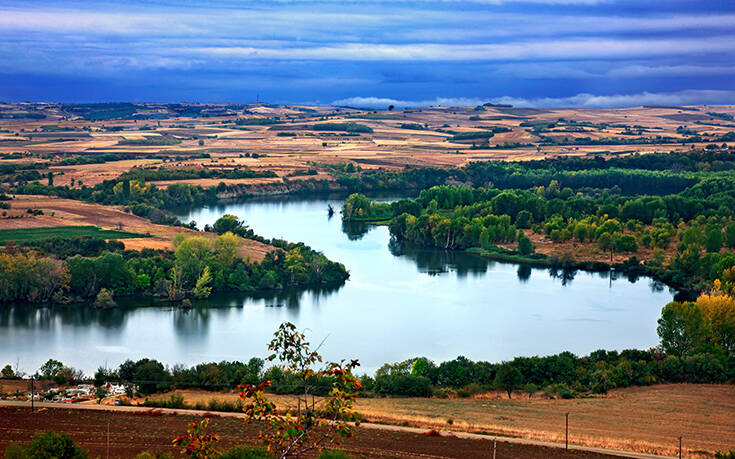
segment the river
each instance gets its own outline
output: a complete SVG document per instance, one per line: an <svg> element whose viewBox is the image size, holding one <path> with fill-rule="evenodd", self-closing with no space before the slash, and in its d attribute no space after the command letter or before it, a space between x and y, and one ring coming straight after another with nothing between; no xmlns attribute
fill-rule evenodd
<svg viewBox="0 0 735 459"><path fill-rule="evenodd" d="M226 360L244 360L267 355L266 345L279 323L289 320L307 332L313 343L323 343L321 353L328 359L360 359L362 372L372 373L383 364L423 355L438 362L462 355L474 360L502 361L516 356L547 355L567 350L582 355L598 349L648 348L657 344L656 325L662 306L673 299L673 291L647 278L630 279L602 273L575 272L567 273L496 262L471 254L402 247L391 242L387 226L344 226L337 213L329 219L326 205L341 208L343 197L270 197L223 205L206 206L182 213L182 221L196 220L200 228L227 213L240 217L260 235L304 242L332 259L346 264L351 277L342 288L320 291L291 291L257 295L227 294L196 303L192 310L179 310L164 302L145 299L121 300L116 310L103 311L81 306L28 307L18 306L0 308L0 366L9 363L31 373L50 357L91 374L98 366L115 367L126 359L154 358L170 365Z"/></svg>

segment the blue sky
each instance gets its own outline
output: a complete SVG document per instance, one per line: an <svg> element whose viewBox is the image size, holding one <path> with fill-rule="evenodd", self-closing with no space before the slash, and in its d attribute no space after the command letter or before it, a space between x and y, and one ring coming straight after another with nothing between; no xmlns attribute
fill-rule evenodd
<svg viewBox="0 0 735 459"><path fill-rule="evenodd" d="M177 1L171 0L100 2L0 1L0 100L81 102L142 101L240 102L309 103L375 106L472 105L489 101L525 106L615 107L648 104L735 104L735 1L727 0L421 0L308 1L304 0L238 1Z"/></svg>

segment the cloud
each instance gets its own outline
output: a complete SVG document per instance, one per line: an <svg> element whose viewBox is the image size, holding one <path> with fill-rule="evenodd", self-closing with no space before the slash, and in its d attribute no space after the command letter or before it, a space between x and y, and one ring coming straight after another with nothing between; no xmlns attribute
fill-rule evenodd
<svg viewBox="0 0 735 459"><path fill-rule="evenodd" d="M605 39L559 40L514 42L499 44L475 44L461 45L428 43L395 45L389 44L351 43L322 46L297 46L274 48L255 46L216 46L173 49L172 52L201 56L248 59L340 60L361 61L483 61L537 59L541 60L595 58L622 58L700 53L731 52L735 47L735 37L724 36L695 39L637 39L627 40Z"/></svg>
<svg viewBox="0 0 735 459"><path fill-rule="evenodd" d="M635 78L657 76L698 76L721 75L735 75L735 66L707 66L685 65L667 65L657 66L635 65L629 65L621 67L614 68L607 72L605 76Z"/></svg>
<svg viewBox="0 0 735 459"><path fill-rule="evenodd" d="M377 97L353 97L336 100L331 104L342 106L351 106L369 108L382 108L393 105L399 108L438 106L474 106L489 102L493 103L510 104L516 107L532 107L549 108L570 107L593 108L607 108L626 107L646 105L670 105L731 104L735 103L735 91L721 90L685 90L676 92L664 93L643 92L634 94L598 95L583 93L568 97L527 98L507 96L491 98L437 98L430 100L405 100Z"/></svg>

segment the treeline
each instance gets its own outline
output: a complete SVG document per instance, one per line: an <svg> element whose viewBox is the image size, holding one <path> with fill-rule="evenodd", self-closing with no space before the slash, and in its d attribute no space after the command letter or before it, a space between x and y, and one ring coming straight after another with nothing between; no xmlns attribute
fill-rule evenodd
<svg viewBox="0 0 735 459"><path fill-rule="evenodd" d="M373 129L366 125L353 122L331 122L329 123L320 123L312 125L311 129L315 131L335 131L353 133L374 133Z"/></svg>
<svg viewBox="0 0 735 459"><path fill-rule="evenodd" d="M264 177L277 177L275 172L268 170L260 171L256 171L244 166L231 169L212 169L208 168L192 169L184 169L160 167L156 169L148 169L136 168L124 173L119 176L117 180L122 181L126 180L135 181L161 181L212 178L221 178L234 179Z"/></svg>
<svg viewBox="0 0 735 459"><path fill-rule="evenodd" d="M553 181L559 182L560 187L588 193L595 192L600 194L605 188L616 194L635 195L645 194L652 195L676 194L704 180L720 177L729 179L731 175L724 172L711 172L735 170L735 161L730 153L719 152L711 155L696 153L679 156L681 164L676 159L664 160L665 155L643 155L605 160L601 158L557 159L519 163L509 162L471 162L467 166L452 169L407 167L400 171L390 171L382 169L358 170L353 166L353 170L336 169L332 171L340 188L352 191L400 189L421 189L450 182L477 187L494 187L500 189L527 189L532 187L547 186Z"/></svg>
<svg viewBox="0 0 735 459"><path fill-rule="evenodd" d="M136 215L151 219L155 223L175 225L184 225L171 213L169 209L195 205L217 200L218 192L226 190L227 186L222 183L218 186L204 187L179 183L170 184L164 190L149 181L182 180L204 178L233 178L271 177L275 175L272 171L254 171L248 168L222 170L216 169L173 169L169 168L147 169L136 168L122 174L117 179L104 181L92 187L71 188L67 186L44 185L40 183L28 183L15 187L14 191L19 194L35 194L56 196L108 205L119 205L126 206Z"/></svg>
<svg viewBox="0 0 735 459"><path fill-rule="evenodd" d="M360 379L362 387L360 396L467 397L490 390L504 390L512 397L517 392L532 394L542 392L551 397L571 398L593 393L603 394L614 388L651 385L661 383L722 383L735 381L735 359L713 347L701 349L694 353L678 355L664 353L658 350L596 351L580 358L569 352L543 357L519 357L503 363L476 362L461 356L438 364L422 357L382 366L373 376L363 375ZM226 361L199 364L189 368L178 365L170 368L155 360L145 358L137 361L128 360L113 370L98 369L94 376L95 385L116 381L134 386L144 395L170 390L195 388L213 391L231 390L242 384L256 384L265 378L271 382L270 391L285 394L303 392L303 379L297 374L284 371L278 364L265 369L263 359L251 358L248 362ZM322 384L315 384L315 394L326 394L331 386L327 377ZM49 377L62 384L64 372Z"/></svg>

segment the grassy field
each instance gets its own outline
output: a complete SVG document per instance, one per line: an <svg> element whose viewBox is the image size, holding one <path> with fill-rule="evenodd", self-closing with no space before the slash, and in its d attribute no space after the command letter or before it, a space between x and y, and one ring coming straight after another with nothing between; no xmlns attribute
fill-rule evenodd
<svg viewBox="0 0 735 459"><path fill-rule="evenodd" d="M586 399L556 400L519 396L511 400L498 392L467 399L407 398L363 398L358 400L356 411L369 421L429 428L494 434L539 440L564 442L565 413L570 413L570 442L575 444L649 453L675 455L678 451L678 437L682 435L685 454L689 457L711 457L713 451L735 449L735 385L670 384L614 390L604 397ZM185 401L193 406L196 402L205 403L213 398L235 401L238 394L214 394L202 391L181 391ZM281 407L294 406L294 398L290 396L269 396Z"/></svg>
<svg viewBox="0 0 735 459"><path fill-rule="evenodd" d="M0 243L6 243L11 241L18 242L27 242L53 238L64 238L85 237L105 239L121 239L151 237L149 234L143 234L112 230L104 230L94 226L57 226L55 227L48 227L0 230Z"/></svg>

